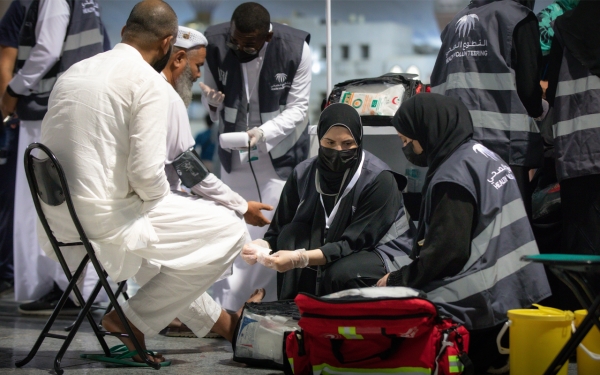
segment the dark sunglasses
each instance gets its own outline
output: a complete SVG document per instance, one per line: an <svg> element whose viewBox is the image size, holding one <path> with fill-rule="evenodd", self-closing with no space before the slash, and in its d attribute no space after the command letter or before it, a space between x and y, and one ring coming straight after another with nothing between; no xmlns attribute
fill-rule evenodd
<svg viewBox="0 0 600 375"><path fill-rule="evenodd" d="M234 51L237 51L241 49L244 52L250 55L255 55L259 52L256 48L248 47L240 48L239 45L229 41L226 42L227 47L228 47Z"/></svg>

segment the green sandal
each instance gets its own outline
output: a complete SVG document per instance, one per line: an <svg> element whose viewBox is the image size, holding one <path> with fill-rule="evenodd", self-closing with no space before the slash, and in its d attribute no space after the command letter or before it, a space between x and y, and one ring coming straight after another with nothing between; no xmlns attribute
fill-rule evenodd
<svg viewBox="0 0 600 375"><path fill-rule="evenodd" d="M130 351L128 349L125 345L121 344L110 348L111 357L108 357L103 354L81 354L80 358L103 362L118 364L127 366L138 367L150 367L147 363L143 362L137 362L131 359L139 353L136 350ZM170 366L171 361L165 361L160 363L161 367L164 366ZM155 355L153 351L146 350L145 353L151 356Z"/></svg>

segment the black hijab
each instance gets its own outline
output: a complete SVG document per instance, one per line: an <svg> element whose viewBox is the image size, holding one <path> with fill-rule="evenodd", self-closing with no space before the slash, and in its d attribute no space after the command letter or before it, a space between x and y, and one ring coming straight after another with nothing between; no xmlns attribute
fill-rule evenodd
<svg viewBox="0 0 600 375"><path fill-rule="evenodd" d="M343 126L349 130L358 146L357 151L357 158L347 164L347 168L342 171L331 171L323 161L321 150L317 159L317 169L319 173L320 182L320 186L324 193L329 194L336 194L345 188L356 171L362 158L362 139L363 131L361 119L357 111L349 105L341 103L336 103L327 107L321 114L317 128L317 132L319 143L332 126ZM342 186L342 182L347 169L350 169L344 182L344 186Z"/></svg>
<svg viewBox="0 0 600 375"><path fill-rule="evenodd" d="M583 65L593 74L600 77L600 1L580 1L578 5L571 11L565 13L555 20L555 26L559 31L562 39L567 50Z"/></svg>
<svg viewBox="0 0 600 375"><path fill-rule="evenodd" d="M439 167L458 147L472 138L473 132L473 125L469 111L461 101L455 98L431 93L424 93L414 96L402 103L392 120L392 124L399 133L411 139L419 141L427 157L428 169L422 193L426 192L433 176ZM423 239L425 226L423 225L425 200L423 198L420 213L417 241Z"/></svg>

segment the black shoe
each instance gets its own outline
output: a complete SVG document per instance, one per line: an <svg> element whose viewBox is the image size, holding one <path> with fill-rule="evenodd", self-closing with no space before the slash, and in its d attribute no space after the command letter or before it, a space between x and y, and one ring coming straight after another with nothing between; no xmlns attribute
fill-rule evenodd
<svg viewBox="0 0 600 375"><path fill-rule="evenodd" d="M14 284L13 280L4 279L0 279L0 296L2 296L14 292Z"/></svg>
<svg viewBox="0 0 600 375"><path fill-rule="evenodd" d="M55 284L53 290L44 296L37 300L29 303L21 304L18 309L21 314L30 315L51 315L64 292ZM61 310L60 314L65 315L76 315L79 313L80 309L69 297Z"/></svg>

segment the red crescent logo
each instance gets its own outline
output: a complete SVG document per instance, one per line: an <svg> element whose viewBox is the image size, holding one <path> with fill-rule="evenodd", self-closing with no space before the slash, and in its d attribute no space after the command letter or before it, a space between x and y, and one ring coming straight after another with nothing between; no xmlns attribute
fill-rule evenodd
<svg viewBox="0 0 600 375"><path fill-rule="evenodd" d="M395 106L396 105L398 104L398 97L394 97L392 100L392 102Z"/></svg>

